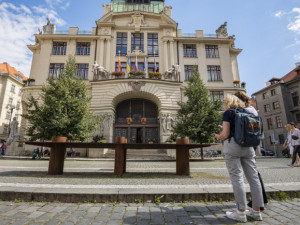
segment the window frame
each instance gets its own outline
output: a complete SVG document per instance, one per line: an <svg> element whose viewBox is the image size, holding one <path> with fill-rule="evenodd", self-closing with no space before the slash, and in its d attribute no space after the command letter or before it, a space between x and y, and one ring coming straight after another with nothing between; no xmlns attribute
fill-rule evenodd
<svg viewBox="0 0 300 225"><path fill-rule="evenodd" d="M281 116L277 116L275 117L277 128L282 128L283 127L282 120Z"/></svg>
<svg viewBox="0 0 300 225"><path fill-rule="evenodd" d="M76 45L76 55L81 56L88 56L90 55L90 51L91 43L89 42L77 42Z"/></svg>
<svg viewBox="0 0 300 225"><path fill-rule="evenodd" d="M275 110L280 108L280 106L279 101L276 101L272 103L274 111ZM278 107L275 107L276 106Z"/></svg>
<svg viewBox="0 0 300 225"><path fill-rule="evenodd" d="M267 118L266 121L267 119L267 124L268 130L272 130L273 128L272 118Z"/></svg>
<svg viewBox="0 0 300 225"><path fill-rule="evenodd" d="M148 72L159 72L159 64L157 61L156 64L157 69L158 70L154 71L155 68L154 67L154 62L148 62Z"/></svg>
<svg viewBox="0 0 300 225"><path fill-rule="evenodd" d="M15 93L16 86L13 84L11 86L11 92L14 93Z"/></svg>
<svg viewBox="0 0 300 225"><path fill-rule="evenodd" d="M294 107L296 107L300 105L299 100L299 95L297 91L291 93L292 100Z"/></svg>
<svg viewBox="0 0 300 225"><path fill-rule="evenodd" d="M277 90L273 89L271 91L270 90L271 96L275 96L276 95L276 91Z"/></svg>
<svg viewBox="0 0 300 225"><path fill-rule="evenodd" d="M223 81L222 78L221 68L220 65L207 65L207 69L208 81L211 82L218 82Z"/></svg>
<svg viewBox="0 0 300 225"><path fill-rule="evenodd" d="M119 71L123 71L125 74L127 71L127 62L121 62L121 70ZM116 62L115 65L115 72L118 72L118 62Z"/></svg>
<svg viewBox="0 0 300 225"><path fill-rule="evenodd" d="M79 63L77 64L76 65L76 69L75 76L79 78L81 78L85 80L88 80L89 64L81 63L83 64ZM82 67L82 68L79 67L83 66Z"/></svg>
<svg viewBox="0 0 300 225"><path fill-rule="evenodd" d="M271 110L270 104L266 104L265 106L264 104L264 111L266 112L270 112Z"/></svg>
<svg viewBox="0 0 300 225"><path fill-rule="evenodd" d="M197 58L197 45L195 44L183 44L183 53L184 57L191 58ZM189 46L191 47L188 47Z"/></svg>
<svg viewBox="0 0 300 225"><path fill-rule="evenodd" d="M206 58L220 58L219 54L218 45L205 45Z"/></svg>
<svg viewBox="0 0 300 225"><path fill-rule="evenodd" d="M218 100L221 102L223 102L224 96L224 91L215 90L211 90L210 92L209 90L209 96L211 101L214 102Z"/></svg>
<svg viewBox="0 0 300 225"><path fill-rule="evenodd" d="M141 50L144 54L144 33L131 33L131 52L133 52L136 48L136 46L139 46L139 50ZM140 42L139 44L135 42L139 41ZM137 37L138 36L140 37Z"/></svg>
<svg viewBox="0 0 300 225"><path fill-rule="evenodd" d="M66 55L67 43L68 42L53 42L52 51L52 55Z"/></svg>
<svg viewBox="0 0 300 225"><path fill-rule="evenodd" d="M55 79L60 77L60 74L62 74L64 70L64 63L50 63L49 74L49 79ZM56 74L52 73L51 72L52 69L54 73L55 71L55 73ZM58 65L59 65L59 68L55 66ZM56 72L59 70L59 73ZM56 76L53 76L54 75Z"/></svg>
<svg viewBox="0 0 300 225"><path fill-rule="evenodd" d="M147 36L147 43L148 47L147 48L147 52L149 57L159 57L159 44L158 33L148 33ZM156 42L158 44L153 44ZM156 35L156 37L153 36ZM155 50L155 55L154 53ZM151 43L152 41L152 45Z"/></svg>
<svg viewBox="0 0 300 225"><path fill-rule="evenodd" d="M200 71L198 69L198 65L184 65L185 81L188 81L190 76L194 75L193 74L194 69L196 69L196 71Z"/></svg>
<svg viewBox="0 0 300 225"><path fill-rule="evenodd" d="M120 56L125 56L127 55L128 45L128 33L124 32L117 32L116 49L116 55L119 56L119 52L117 51L120 51ZM121 43L119 44L118 42L120 41Z"/></svg>

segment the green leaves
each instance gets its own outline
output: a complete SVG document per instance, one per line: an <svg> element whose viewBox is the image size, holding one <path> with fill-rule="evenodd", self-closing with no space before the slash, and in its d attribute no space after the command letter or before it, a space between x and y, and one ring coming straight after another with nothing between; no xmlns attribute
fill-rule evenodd
<svg viewBox="0 0 300 225"><path fill-rule="evenodd" d="M213 133L218 132L218 125L221 124L221 102L210 102L208 91L200 77L199 73L195 69L192 76L189 80L188 86L185 90L185 97L187 97L188 101L179 103L180 108L178 111L177 120L177 124L173 128L175 133L182 137L188 137L192 140L198 143L209 143L214 142Z"/></svg>
<svg viewBox="0 0 300 225"><path fill-rule="evenodd" d="M75 57L70 55L66 63L64 71L58 79L51 79L48 81L48 85L43 86L39 101L31 96L25 104L27 108L27 114L22 116L29 121L30 125L27 130L27 134L31 140L50 140L52 136L64 136L68 138L68 140L78 140L82 141L85 140L92 135L96 127L97 121L93 115L89 111L88 104L89 106L90 99L85 81L76 77L75 75L76 69L76 64Z"/></svg>

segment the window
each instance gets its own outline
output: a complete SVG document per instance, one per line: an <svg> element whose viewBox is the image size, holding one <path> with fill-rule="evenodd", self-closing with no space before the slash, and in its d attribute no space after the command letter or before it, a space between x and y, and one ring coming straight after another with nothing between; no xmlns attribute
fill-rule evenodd
<svg viewBox="0 0 300 225"><path fill-rule="evenodd" d="M281 134L279 136L279 143L282 144L285 142L284 136L285 135Z"/></svg>
<svg viewBox="0 0 300 225"><path fill-rule="evenodd" d="M11 88L11 92L15 93L15 85L12 84Z"/></svg>
<svg viewBox="0 0 300 225"><path fill-rule="evenodd" d="M267 97L267 93L265 93L267 92L263 93L262 97L263 95L263 99L266 99Z"/></svg>
<svg viewBox="0 0 300 225"><path fill-rule="evenodd" d="M269 130L272 129L273 129L272 119L270 118L268 118L267 121L267 125Z"/></svg>
<svg viewBox="0 0 300 225"><path fill-rule="evenodd" d="M133 4L149 4L150 2L150 0L126 0L126 3Z"/></svg>
<svg viewBox="0 0 300 225"><path fill-rule="evenodd" d="M268 104L263 106L265 107L264 108L265 112L270 112L270 105Z"/></svg>
<svg viewBox="0 0 300 225"><path fill-rule="evenodd" d="M273 136L269 136L270 144L272 145L273 144L272 137Z"/></svg>
<svg viewBox="0 0 300 225"><path fill-rule="evenodd" d="M8 104L11 105L13 104L13 98L9 98L9 100Z"/></svg>
<svg viewBox="0 0 300 225"><path fill-rule="evenodd" d="M222 81L221 76L220 66L207 66L208 77L208 81Z"/></svg>
<svg viewBox="0 0 300 225"><path fill-rule="evenodd" d="M3 133L6 134L8 134L9 130L8 126L9 127L8 125L4 125Z"/></svg>
<svg viewBox="0 0 300 225"><path fill-rule="evenodd" d="M138 62L138 71L144 71L144 63L142 62ZM130 66L132 72L133 71L135 70L135 62L131 62L131 68Z"/></svg>
<svg viewBox="0 0 300 225"><path fill-rule="evenodd" d="M212 102L216 101L220 101L222 102L224 98L224 92L222 91L210 91L210 99Z"/></svg>
<svg viewBox="0 0 300 225"><path fill-rule="evenodd" d="M184 44L183 47L184 53L184 57L197 57L196 45L194 44Z"/></svg>
<svg viewBox="0 0 300 225"><path fill-rule="evenodd" d="M19 89L19 94L17 95L21 96L22 95L22 91L23 90Z"/></svg>
<svg viewBox="0 0 300 225"><path fill-rule="evenodd" d="M278 128L282 128L283 127L282 124L281 116L276 116L277 129Z"/></svg>
<svg viewBox="0 0 300 225"><path fill-rule="evenodd" d="M158 48L158 34L148 34L148 56L153 57L153 56L157 56L159 55ZM154 53L155 51L155 55Z"/></svg>
<svg viewBox="0 0 300 225"><path fill-rule="evenodd" d="M66 55L66 53L67 43L65 42L53 42L52 56L53 55Z"/></svg>
<svg viewBox="0 0 300 225"><path fill-rule="evenodd" d="M273 109L278 109L279 107L279 102L277 101L275 102L273 102Z"/></svg>
<svg viewBox="0 0 300 225"><path fill-rule="evenodd" d="M271 96L277 95L276 94L276 92L274 88L272 91L271 89Z"/></svg>
<svg viewBox="0 0 300 225"><path fill-rule="evenodd" d="M299 102L299 97L298 92L293 92L292 95L292 100L295 107L299 105L300 105Z"/></svg>
<svg viewBox="0 0 300 225"><path fill-rule="evenodd" d="M154 62L152 63L148 63L148 72L159 72L159 63L156 63L156 71L155 69Z"/></svg>
<svg viewBox="0 0 300 225"><path fill-rule="evenodd" d="M144 52L144 34L142 33L135 33L131 34L131 51L135 50L136 48L136 47L143 52Z"/></svg>
<svg viewBox="0 0 300 225"><path fill-rule="evenodd" d="M88 76L89 64L76 64L76 71L75 75L80 78L87 80L88 78Z"/></svg>
<svg viewBox="0 0 300 225"><path fill-rule="evenodd" d="M117 40L116 51L116 55L119 55L119 51L121 56L126 56L127 54L127 33L117 33Z"/></svg>
<svg viewBox="0 0 300 225"><path fill-rule="evenodd" d="M126 72L127 70L127 63L125 62L121 62L121 71ZM116 62L115 72L116 71L118 71L118 62ZM132 68L131 69L132 71Z"/></svg>
<svg viewBox="0 0 300 225"><path fill-rule="evenodd" d="M186 65L184 66L185 74L185 80L190 80L188 79L192 76L194 69L198 71L198 66L196 65Z"/></svg>
<svg viewBox="0 0 300 225"><path fill-rule="evenodd" d="M76 55L90 55L90 43L88 42L78 42L77 44L76 51Z"/></svg>
<svg viewBox="0 0 300 225"><path fill-rule="evenodd" d="M219 58L218 46L216 45L206 45L205 47L206 53L206 57L209 58Z"/></svg>
<svg viewBox="0 0 300 225"><path fill-rule="evenodd" d="M63 71L64 69L64 64L50 64L50 69L49 78L56 79L54 78L58 78Z"/></svg>
<svg viewBox="0 0 300 225"><path fill-rule="evenodd" d="M17 110L21 109L20 108L20 102L17 102L16 109Z"/></svg>
<svg viewBox="0 0 300 225"><path fill-rule="evenodd" d="M299 122L300 122L300 113L296 114L296 121Z"/></svg>
<svg viewBox="0 0 300 225"><path fill-rule="evenodd" d="M5 118L9 120L10 118L11 112L9 111L6 112L6 117Z"/></svg>

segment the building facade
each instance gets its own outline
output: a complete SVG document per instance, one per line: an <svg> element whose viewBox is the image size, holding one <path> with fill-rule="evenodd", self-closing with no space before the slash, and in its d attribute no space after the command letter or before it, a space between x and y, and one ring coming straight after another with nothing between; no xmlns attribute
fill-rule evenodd
<svg viewBox="0 0 300 225"><path fill-rule="evenodd" d="M173 123L175 123L178 106L177 102L184 101L183 91L194 68L198 70L203 80L210 91L211 100L222 99L226 94L245 89L240 87L240 78L238 68L237 57L241 51L234 46L235 36L228 36L226 23L220 26L214 35L205 35L202 30L198 30L193 34L184 34L178 27L177 22L172 19L172 7L165 5L164 1L140 0L112 0L109 5L103 5L103 15L96 23L96 27L90 32L84 32L75 27L71 27L67 33L55 31L55 25L49 20L43 31L36 35L36 44L28 46L33 53L32 64L30 78L35 79L35 85L24 88L24 98L30 94L37 96L42 85L46 83L49 77L58 77L63 70L66 59L69 54L75 55L77 63L77 75L86 80L92 98L89 109L97 115L102 115L104 119L98 130L110 143L117 136L125 136L132 143L164 142L170 135ZM141 71L136 73L129 71ZM23 127L27 127L24 121Z"/></svg>
<svg viewBox="0 0 300 225"><path fill-rule="evenodd" d="M28 80L22 73L18 71L14 68L9 65L9 64L5 62L0 65L0 139L4 140L8 136L10 124L15 116L19 123L19 127L21 125L22 105L22 95L23 81Z"/></svg>
<svg viewBox="0 0 300 225"><path fill-rule="evenodd" d="M284 126L290 122L295 122L299 128L300 122L300 98L299 100L300 92L300 63L296 63L296 68L281 78L272 78L267 82L267 86L263 89L253 94L255 97L260 116L262 117L264 125L264 135L263 146L267 149L275 149L279 153L282 148L282 145L287 137L287 133Z"/></svg>

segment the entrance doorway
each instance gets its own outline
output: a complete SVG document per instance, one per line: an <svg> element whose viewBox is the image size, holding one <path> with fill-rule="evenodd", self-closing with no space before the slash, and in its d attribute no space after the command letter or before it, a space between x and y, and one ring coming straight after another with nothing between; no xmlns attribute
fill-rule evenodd
<svg viewBox="0 0 300 225"><path fill-rule="evenodd" d="M132 99L121 102L117 105L116 110L116 118L114 128L114 137L125 137L128 139L128 143L159 143L159 132L158 113L158 109L155 103L148 100L142 99Z"/></svg>

